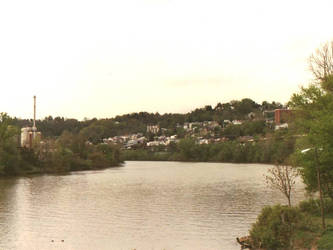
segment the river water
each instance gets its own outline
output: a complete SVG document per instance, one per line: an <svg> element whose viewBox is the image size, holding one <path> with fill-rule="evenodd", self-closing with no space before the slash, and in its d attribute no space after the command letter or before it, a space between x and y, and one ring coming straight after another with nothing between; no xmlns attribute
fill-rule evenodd
<svg viewBox="0 0 333 250"><path fill-rule="evenodd" d="M126 162L124 166L100 171L76 172L67 175L55 176L51 175L0 179L0 249L73 249L77 250L94 249L171 249L240 249L235 237L245 236L263 206L278 203L286 204L286 199L278 192L267 188L264 176L271 165L245 164L156 162ZM293 204L304 198L303 185L298 180Z"/></svg>

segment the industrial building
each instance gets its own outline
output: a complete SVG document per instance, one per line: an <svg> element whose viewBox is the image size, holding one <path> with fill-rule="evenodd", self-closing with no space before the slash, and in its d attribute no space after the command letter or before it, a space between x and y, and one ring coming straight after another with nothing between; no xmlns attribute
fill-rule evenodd
<svg viewBox="0 0 333 250"><path fill-rule="evenodd" d="M21 129L21 147L30 149L33 147L33 143L36 139L41 138L41 133L37 131L36 122L36 96L34 96L34 109L33 126L31 127L25 127Z"/></svg>

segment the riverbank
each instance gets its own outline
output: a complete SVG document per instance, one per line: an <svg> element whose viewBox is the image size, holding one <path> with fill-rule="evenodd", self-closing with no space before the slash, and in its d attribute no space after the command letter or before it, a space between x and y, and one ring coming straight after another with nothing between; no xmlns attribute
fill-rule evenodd
<svg viewBox="0 0 333 250"><path fill-rule="evenodd" d="M11 173L0 172L0 178L11 177L28 176L49 175L61 175L71 173L71 172L88 171L102 170L112 168L122 167L124 166L124 162L120 162L120 163L107 166L103 167L84 167L80 168L80 167L74 169L62 170L64 169L46 168L33 167L26 169L19 169L15 171L17 172Z"/></svg>
<svg viewBox="0 0 333 250"><path fill-rule="evenodd" d="M94 170L103 169L115 166L120 166L123 162L120 158L119 148L111 145L91 145L79 144L65 145L60 142L57 142L53 144L49 144L53 147L46 147L50 145L40 144L40 148L36 146L32 149L24 148L13 148L16 150L9 153L3 153L4 158L0 158L0 176L16 176L38 174L45 174L62 173L75 171ZM78 147L83 145L85 147Z"/></svg>

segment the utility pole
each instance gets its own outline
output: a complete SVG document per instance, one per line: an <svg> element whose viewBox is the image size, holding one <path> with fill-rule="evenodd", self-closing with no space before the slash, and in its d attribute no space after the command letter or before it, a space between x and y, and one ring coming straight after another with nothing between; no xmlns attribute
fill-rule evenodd
<svg viewBox="0 0 333 250"><path fill-rule="evenodd" d="M324 206L322 190L321 185L320 167L319 165L318 152L316 147L315 149L315 160L316 164L317 180L318 187L320 200L321 213L322 221L322 227L324 231L326 229L325 220Z"/></svg>

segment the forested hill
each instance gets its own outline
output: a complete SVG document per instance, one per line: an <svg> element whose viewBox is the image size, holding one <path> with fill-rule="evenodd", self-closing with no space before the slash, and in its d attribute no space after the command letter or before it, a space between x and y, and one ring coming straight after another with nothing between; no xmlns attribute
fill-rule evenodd
<svg viewBox="0 0 333 250"><path fill-rule="evenodd" d="M121 135L136 133L145 133L148 124L158 124L160 127L168 130L170 134L174 133L178 124L183 124L186 122L192 122L215 121L222 125L225 120L245 120L249 119L248 115L252 112L258 117L262 116L263 112L283 107L280 103L274 102L270 103L265 100L261 105L248 98L239 101L233 101L226 103L219 103L214 107L207 105L185 114L165 114L141 112L122 115L112 118L98 119L94 118L89 120L79 121L75 119L69 119L62 117L57 117L53 118L52 116L47 117L42 120L36 120L37 129L42 132L43 137L58 137L66 130L72 133L85 133L94 134L96 138L104 138ZM19 119L14 118L12 122L19 127L31 126L32 120Z"/></svg>

